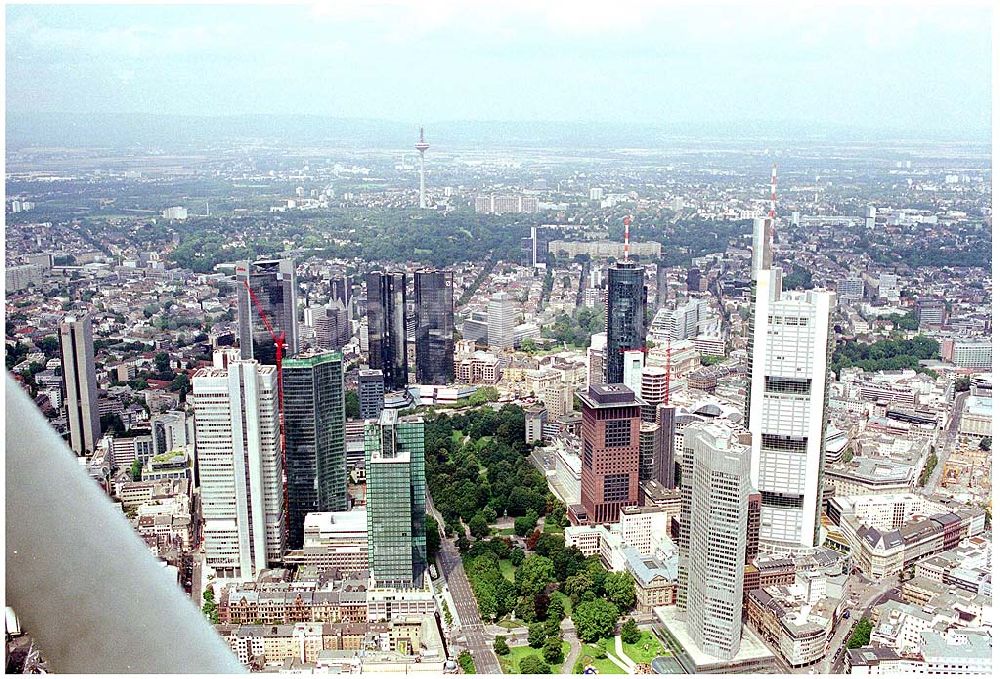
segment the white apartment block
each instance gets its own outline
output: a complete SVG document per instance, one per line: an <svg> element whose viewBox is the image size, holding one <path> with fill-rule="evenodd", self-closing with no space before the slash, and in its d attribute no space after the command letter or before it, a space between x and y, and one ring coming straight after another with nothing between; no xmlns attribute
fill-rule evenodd
<svg viewBox="0 0 1000 679"><path fill-rule="evenodd" d="M253 579L270 563L280 561L284 548L283 496L276 368L253 360L228 360L222 368L223 358L217 351L215 367L199 369L192 380L198 466L201 481L206 561L219 577Z"/></svg>
<svg viewBox="0 0 1000 679"><path fill-rule="evenodd" d="M833 294L820 291L782 292L781 268L771 268L767 220L757 219L754 223L754 258L755 297L751 352L748 357L748 377L750 384L746 421L752 434L751 483L762 495L760 538L763 548L808 548L819 544L826 415L825 408L828 385L828 363L831 351L830 313Z"/></svg>

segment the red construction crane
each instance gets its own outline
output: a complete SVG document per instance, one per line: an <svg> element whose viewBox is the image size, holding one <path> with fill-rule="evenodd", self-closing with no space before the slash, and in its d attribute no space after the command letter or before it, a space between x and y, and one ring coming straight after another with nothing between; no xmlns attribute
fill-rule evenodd
<svg viewBox="0 0 1000 679"><path fill-rule="evenodd" d="M669 406L670 386L672 369L671 360L671 339L668 333L666 341L666 368L665 387L664 404Z"/></svg>
<svg viewBox="0 0 1000 679"><path fill-rule="evenodd" d="M283 351L285 343L285 334L283 330L276 334L248 280L244 280L244 283L257 312L275 344L276 352L276 366L277 374L279 419L278 423L282 462L282 478L286 532L289 528L290 519L288 509L288 491L286 457L283 397L282 363Z"/></svg>

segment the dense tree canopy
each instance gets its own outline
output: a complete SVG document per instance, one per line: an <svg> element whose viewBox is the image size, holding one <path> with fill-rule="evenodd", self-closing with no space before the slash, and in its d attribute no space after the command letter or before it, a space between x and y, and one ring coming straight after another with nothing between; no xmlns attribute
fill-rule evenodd
<svg viewBox="0 0 1000 679"><path fill-rule="evenodd" d="M578 635L583 641L590 642L596 641L598 638L610 636L613 631L619 615L617 607L609 601L601 599L596 599L579 604L573 612L572 617Z"/></svg>
<svg viewBox="0 0 1000 679"><path fill-rule="evenodd" d="M922 335L918 335L912 339L898 340L879 340L872 344L864 344L852 341L841 344L834 352L831 368L839 375L843 368L857 366L868 372L908 369L923 371L920 361L937 358L939 354L939 342Z"/></svg>

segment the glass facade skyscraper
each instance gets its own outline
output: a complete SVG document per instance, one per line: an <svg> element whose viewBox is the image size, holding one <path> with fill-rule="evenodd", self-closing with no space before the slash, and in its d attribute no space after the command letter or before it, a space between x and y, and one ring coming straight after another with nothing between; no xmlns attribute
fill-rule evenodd
<svg viewBox="0 0 1000 679"><path fill-rule="evenodd" d="M261 311L265 314L275 333L285 332L284 356L291 356L299 352L298 339L296 299L297 287L294 261L290 259L275 260L243 261L236 263L236 274L241 359L254 359L263 365L276 365L276 349L274 340L261 318ZM255 295L260 308L254 302L247 289L247 282Z"/></svg>
<svg viewBox="0 0 1000 679"><path fill-rule="evenodd" d="M454 381L454 314L453 275L451 271L424 270L415 272L414 281L416 312L415 352L416 356L416 379L418 383L444 385Z"/></svg>
<svg viewBox="0 0 1000 679"><path fill-rule="evenodd" d="M345 402L343 358L341 353L332 351L311 353L283 360L282 372L285 439L285 455L288 489L288 549L301 549L303 540L303 526L306 514L312 512L344 511L348 509L345 434Z"/></svg>
<svg viewBox="0 0 1000 679"><path fill-rule="evenodd" d="M382 371L386 390L402 390L408 382L406 319L406 273L392 273L372 272L367 275L367 301L369 368Z"/></svg>
<svg viewBox="0 0 1000 679"><path fill-rule="evenodd" d="M373 586L406 589L422 587L427 558L425 526L426 506L426 489L424 455L424 423L420 417L399 418L396 410L384 410L377 422L368 422L365 429L365 453L367 486L368 564Z"/></svg>
<svg viewBox="0 0 1000 679"><path fill-rule="evenodd" d="M643 281L643 268L633 262L619 261L608 269L606 374L605 381L611 384L624 383L624 352L630 350L639 350L644 346L646 334L646 321L647 291Z"/></svg>
<svg viewBox="0 0 1000 679"><path fill-rule="evenodd" d="M360 369L358 375L359 414L362 420L378 419L384 407L385 400L384 393L384 380L381 370Z"/></svg>

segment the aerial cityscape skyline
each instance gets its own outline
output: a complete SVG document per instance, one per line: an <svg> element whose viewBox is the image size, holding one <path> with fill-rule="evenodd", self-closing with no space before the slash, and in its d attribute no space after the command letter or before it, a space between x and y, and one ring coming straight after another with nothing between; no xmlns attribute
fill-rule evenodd
<svg viewBox="0 0 1000 679"><path fill-rule="evenodd" d="M596 9L574 3L337 3L307 6L13 6L7 10L8 105L5 180L5 319L8 588L5 609L7 673L55 672L357 674L833 674L992 675L992 159L989 147L989 9L979 5L666 5L634 0Z"/></svg>

